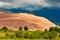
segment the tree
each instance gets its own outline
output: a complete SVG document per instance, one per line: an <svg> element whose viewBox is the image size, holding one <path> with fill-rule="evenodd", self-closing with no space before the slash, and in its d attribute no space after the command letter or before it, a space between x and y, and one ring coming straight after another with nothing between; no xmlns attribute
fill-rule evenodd
<svg viewBox="0 0 60 40"><path fill-rule="evenodd" d="M60 28L56 27L50 27L49 32L53 31L58 32L60 32Z"/></svg>
<svg viewBox="0 0 60 40"><path fill-rule="evenodd" d="M60 28L56 27L55 26L55 31L58 32L59 32Z"/></svg>
<svg viewBox="0 0 60 40"><path fill-rule="evenodd" d="M16 38L16 37L15 33L8 33L7 31L6 36L6 37L11 38Z"/></svg>
<svg viewBox="0 0 60 40"><path fill-rule="evenodd" d="M28 31L28 27L26 25L24 28L25 31Z"/></svg>
<svg viewBox="0 0 60 40"><path fill-rule="evenodd" d="M32 39L37 38L35 39L40 38L42 37L42 32L40 31L35 31L31 33L30 38Z"/></svg>
<svg viewBox="0 0 60 40"><path fill-rule="evenodd" d="M30 37L30 33L27 31L25 31L24 34L24 38L29 38Z"/></svg>
<svg viewBox="0 0 60 40"><path fill-rule="evenodd" d="M54 27L50 27L49 30L49 32L54 31L55 31L55 28Z"/></svg>
<svg viewBox="0 0 60 40"><path fill-rule="evenodd" d="M9 29L5 26L1 29L3 30L7 30Z"/></svg>
<svg viewBox="0 0 60 40"><path fill-rule="evenodd" d="M43 34L43 38L48 39L49 39L49 32L44 32Z"/></svg>
<svg viewBox="0 0 60 40"><path fill-rule="evenodd" d="M46 32L49 30L45 29Z"/></svg>
<svg viewBox="0 0 60 40"><path fill-rule="evenodd" d="M57 35L57 33L55 32L47 32L43 34L43 37L46 39L50 39L50 40L54 39Z"/></svg>
<svg viewBox="0 0 60 40"><path fill-rule="evenodd" d="M18 31L15 33L17 38L22 38L23 37L23 33L25 32L22 31Z"/></svg>
<svg viewBox="0 0 60 40"><path fill-rule="evenodd" d="M54 39L57 35L57 33L55 32L50 32L49 34L49 38L50 40Z"/></svg>
<svg viewBox="0 0 60 40"><path fill-rule="evenodd" d="M22 31L23 30L21 26L20 28L18 29Z"/></svg>

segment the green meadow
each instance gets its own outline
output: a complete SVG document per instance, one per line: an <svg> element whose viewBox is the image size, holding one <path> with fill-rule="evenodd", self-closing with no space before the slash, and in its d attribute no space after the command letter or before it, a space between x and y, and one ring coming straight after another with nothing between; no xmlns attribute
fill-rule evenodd
<svg viewBox="0 0 60 40"><path fill-rule="evenodd" d="M28 27L26 26L25 26L23 31L22 27L19 28L19 30L8 30L8 28L4 27L1 29L0 30L0 40L60 40L60 28L55 27L51 27L49 30L45 29L44 31L39 30L33 31L28 31Z"/></svg>

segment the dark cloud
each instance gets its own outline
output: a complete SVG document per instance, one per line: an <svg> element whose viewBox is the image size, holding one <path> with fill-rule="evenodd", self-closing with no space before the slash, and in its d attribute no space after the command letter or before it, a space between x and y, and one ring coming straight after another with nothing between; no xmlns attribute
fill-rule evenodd
<svg viewBox="0 0 60 40"><path fill-rule="evenodd" d="M54 3L60 3L60 0L46 0L47 2Z"/></svg>
<svg viewBox="0 0 60 40"><path fill-rule="evenodd" d="M0 1L5 2L12 2L14 0L0 0Z"/></svg>
<svg viewBox="0 0 60 40"><path fill-rule="evenodd" d="M48 0L51 2L60 2L60 0Z"/></svg>
<svg viewBox="0 0 60 40"><path fill-rule="evenodd" d="M46 2L47 3L51 5L53 6L51 7L60 7L60 0L45 0Z"/></svg>

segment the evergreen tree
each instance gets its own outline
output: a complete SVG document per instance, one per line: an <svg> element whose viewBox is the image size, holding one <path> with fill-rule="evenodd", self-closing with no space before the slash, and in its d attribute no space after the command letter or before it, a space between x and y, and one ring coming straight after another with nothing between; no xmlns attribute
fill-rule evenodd
<svg viewBox="0 0 60 40"><path fill-rule="evenodd" d="M5 26L1 29L3 30L7 30L9 29Z"/></svg>
<svg viewBox="0 0 60 40"><path fill-rule="evenodd" d="M46 28L45 31L48 31Z"/></svg>
<svg viewBox="0 0 60 40"><path fill-rule="evenodd" d="M50 27L49 32L54 31L55 31L55 28L54 27Z"/></svg>
<svg viewBox="0 0 60 40"><path fill-rule="evenodd" d="M19 29L19 30L23 30L21 26Z"/></svg>
<svg viewBox="0 0 60 40"><path fill-rule="evenodd" d="M26 25L24 28L25 31L28 31L28 27Z"/></svg>

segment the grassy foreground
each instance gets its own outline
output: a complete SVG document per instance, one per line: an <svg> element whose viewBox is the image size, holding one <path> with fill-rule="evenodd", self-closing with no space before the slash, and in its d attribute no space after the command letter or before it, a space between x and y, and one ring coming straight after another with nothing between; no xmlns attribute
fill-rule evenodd
<svg viewBox="0 0 60 40"><path fill-rule="evenodd" d="M18 30L8 30L8 28L4 27L1 29L0 30L0 40L60 40L60 28L55 27L51 27L49 30L45 29L45 31L38 30L34 31L28 31L28 28L25 26L24 30L25 28L24 32L20 26L20 29Z"/></svg>
<svg viewBox="0 0 60 40"><path fill-rule="evenodd" d="M18 38L12 39L14 38L1 38L0 40L47 40L45 39L28 39Z"/></svg>
<svg viewBox="0 0 60 40"><path fill-rule="evenodd" d="M48 39L30 39L18 38L14 38L16 39L12 38L0 38L0 40L50 40ZM52 39L55 40L60 40L60 38L54 38L56 39Z"/></svg>

